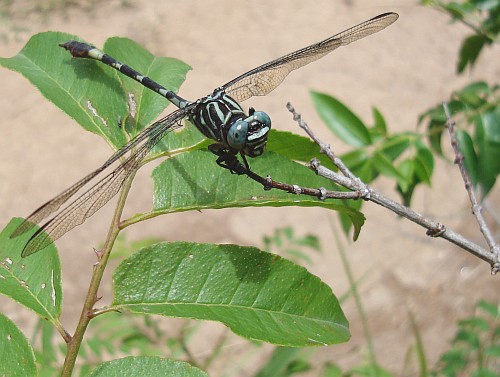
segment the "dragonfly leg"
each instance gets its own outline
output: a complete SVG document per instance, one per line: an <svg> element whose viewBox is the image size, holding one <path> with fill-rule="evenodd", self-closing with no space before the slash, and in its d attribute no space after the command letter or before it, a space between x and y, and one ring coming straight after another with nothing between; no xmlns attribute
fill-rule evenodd
<svg viewBox="0 0 500 377"><path fill-rule="evenodd" d="M221 167L229 170L232 174L236 174L240 175L245 174L250 170L248 163L243 156L244 165L238 160L237 155L238 152L232 149L226 148L228 147L221 143L216 143L209 145L208 149L218 157L216 163Z"/></svg>

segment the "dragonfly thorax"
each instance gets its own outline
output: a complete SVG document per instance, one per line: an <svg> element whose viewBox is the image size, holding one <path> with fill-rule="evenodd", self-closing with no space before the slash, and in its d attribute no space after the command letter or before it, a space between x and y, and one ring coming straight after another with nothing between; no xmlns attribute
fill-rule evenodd
<svg viewBox="0 0 500 377"><path fill-rule="evenodd" d="M271 121L269 117L266 113L250 108L249 115L245 114L238 102L222 91L215 91L214 93L198 101L197 105L190 113L189 117L191 121L205 136L225 145L231 149L251 157L255 157L259 156L263 153L271 126Z"/></svg>

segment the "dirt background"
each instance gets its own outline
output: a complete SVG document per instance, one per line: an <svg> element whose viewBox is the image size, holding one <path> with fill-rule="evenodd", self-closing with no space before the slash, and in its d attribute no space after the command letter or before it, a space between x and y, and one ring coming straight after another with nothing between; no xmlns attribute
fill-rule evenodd
<svg viewBox="0 0 500 377"><path fill-rule="evenodd" d="M382 110L391 131L415 130L418 114L447 98L450 92L473 80L486 79L493 82L500 77L500 55L497 47L482 54L475 71L460 77L455 76L457 50L468 31L463 25L451 25L446 15L418 5L412 0L354 0L336 1L260 0L249 2L231 0L205 1L140 0L126 5L119 1L88 2L51 12L33 8L31 2L16 1L8 7L2 2L3 18L0 22L0 57L14 56L34 33L50 30L74 33L100 47L109 36L125 36L133 39L157 55L177 57L193 67L179 93L187 99L199 98L237 75L262 63L326 37L383 12L396 11L401 19L384 31L360 41L292 74L278 89L266 97L244 102L270 114L275 128L300 133L285 108L285 102L291 101L320 136L338 152L345 148L332 137L313 110L308 91L312 89L334 94L370 124L372 104ZM424 230L371 203L363 207L368 220L357 243L345 245L356 278L360 280L362 298L380 364L401 376L410 347L416 343L409 324L409 310L415 315L431 365L447 347L457 319L472 314L474 305L481 297L498 301L499 278L490 276L488 265L442 240L426 238ZM0 68L0 223L2 227L13 217L26 215L102 163L111 153L107 145L93 134L85 133L49 102L21 76ZM293 226L299 236L311 233L321 236L324 251L322 255L313 255L314 264L306 267L328 284L339 297L349 288L330 225L335 216L326 210L294 208L257 208L185 213L155 218L125 231L129 240L152 236L169 240L184 240L262 246L262 238L278 227ZM104 240L113 205L109 205L95 216L57 242L62 257L65 299L62 322L71 333L74 329L96 257L91 249ZM437 160L432 188L419 188L412 207L483 245L470 211L457 169ZM347 344L321 348L311 358L317 364L328 360L346 367L357 365L366 359L367 351L358 312L352 299L342 305L350 322L352 338ZM241 370L233 375L251 375L270 346L239 361L247 343L235 336L221 358L208 371L215 376L234 369L237 362ZM125 211L130 214L150 208L150 184L148 172L140 172ZM224 327L211 323L201 325L201 332L191 344L193 353L202 358ZM34 315L1 296L2 310L29 334ZM390 197L398 199L390 183L382 179L373 186ZM488 203L494 211L500 200L497 189ZM109 279L103 283L104 301L110 301ZM176 320L165 319L166 324L177 324Z"/></svg>

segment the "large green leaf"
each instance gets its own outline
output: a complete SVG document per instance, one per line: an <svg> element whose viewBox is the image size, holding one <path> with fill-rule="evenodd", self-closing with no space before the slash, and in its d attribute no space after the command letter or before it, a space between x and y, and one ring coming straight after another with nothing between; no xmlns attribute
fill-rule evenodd
<svg viewBox="0 0 500 377"><path fill-rule="evenodd" d="M217 245L176 242L157 244L143 249L122 262L113 274L114 296L112 309L125 310L141 313L219 321L230 327L232 331L244 337L287 346L316 346L343 342L349 339L348 324L336 298L329 287L304 268L273 254L267 253L254 248L231 245Z"/></svg>
<svg viewBox="0 0 500 377"><path fill-rule="evenodd" d="M10 236L16 227L21 223L22 219L13 219L0 234L0 293L10 297L35 312L40 316L54 323L58 322L58 318L61 312L62 295L61 282L61 267L59 258L54 245L50 245L41 253L34 254L27 258L21 258L21 251L28 240L35 230L26 233L11 239Z"/></svg>
<svg viewBox="0 0 500 377"><path fill-rule="evenodd" d="M142 74L151 78L164 85L170 90L176 92L183 82L190 67L178 60L173 58L157 57L132 40L125 38L112 37L108 39L105 44L103 50L116 59L131 65ZM112 71L121 84L125 93L132 93L136 96L137 114L134 119L135 129L140 130L155 120L163 110L170 103L166 99L135 81L113 70ZM104 66L105 69L111 69Z"/></svg>
<svg viewBox="0 0 500 377"><path fill-rule="evenodd" d="M0 376L19 377L28 377L37 375L37 371L35 363L35 359L33 351L26 338L16 325L0 312Z"/></svg>
<svg viewBox="0 0 500 377"><path fill-rule="evenodd" d="M356 238L365 219L363 214L344 204L340 201L330 200L323 201L316 198L303 195L295 195L279 190L263 191L263 186L243 175L239 176L232 174L216 165L214 155L204 151L198 151L182 155L166 160L153 171L154 191L153 212L164 213L178 212L211 208L216 209L231 207L290 206L301 206L305 207L316 206L338 211L346 214L354 225ZM252 170L263 176L271 175L274 180L315 188L323 187L335 190L335 186L325 179L318 176L303 166L271 152L267 152L263 157L252 160Z"/></svg>
<svg viewBox="0 0 500 377"><path fill-rule="evenodd" d="M158 357L151 357L142 356L138 357L127 357L107 362L100 365L89 374L89 377L113 377L117 376L126 377L163 377L167 376L178 377L208 377L208 374L186 362L166 359Z"/></svg>
<svg viewBox="0 0 500 377"><path fill-rule="evenodd" d="M19 54L11 58L0 58L0 65L20 73L39 89L43 95L76 121L85 129L101 136L115 149L121 147L128 139L121 121L129 119L129 93L133 93L137 104L137 111L132 132L142 129L158 116L169 102L154 93L147 94L141 85L128 78L121 78L119 73L99 62L86 59L75 59L66 51L57 45L79 37L59 32L45 32L33 36ZM121 38L111 38L106 44L104 51L110 50L118 59L133 60L134 68L163 82L170 89L176 91L182 82L189 67L176 59L157 58L132 41Z"/></svg>

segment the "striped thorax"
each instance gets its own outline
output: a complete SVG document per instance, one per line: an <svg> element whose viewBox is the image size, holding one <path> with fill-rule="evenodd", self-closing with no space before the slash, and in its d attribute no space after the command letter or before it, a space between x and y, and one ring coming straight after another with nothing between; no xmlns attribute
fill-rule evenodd
<svg viewBox="0 0 500 377"><path fill-rule="evenodd" d="M267 139L271 126L271 120L267 114L250 108L249 115L245 113L239 104L222 90L216 90L213 94L205 97L197 101L197 105L191 110L189 116L190 120L198 129L202 133L207 137L224 144L233 150L248 156L253 157L259 156L263 153Z"/></svg>

